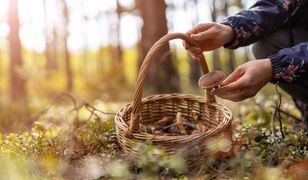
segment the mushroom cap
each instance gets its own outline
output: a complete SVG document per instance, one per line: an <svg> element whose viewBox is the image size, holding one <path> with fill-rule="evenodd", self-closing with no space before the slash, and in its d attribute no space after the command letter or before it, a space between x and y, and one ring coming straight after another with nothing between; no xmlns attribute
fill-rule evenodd
<svg viewBox="0 0 308 180"><path fill-rule="evenodd" d="M224 72L216 70L212 71L200 77L198 84L201 88L206 89L207 89L211 88L216 87L220 84L221 84L224 79Z"/></svg>

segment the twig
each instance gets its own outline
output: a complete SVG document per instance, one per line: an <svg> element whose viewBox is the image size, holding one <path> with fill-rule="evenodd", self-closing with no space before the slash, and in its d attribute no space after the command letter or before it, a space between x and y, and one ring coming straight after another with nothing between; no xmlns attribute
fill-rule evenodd
<svg viewBox="0 0 308 180"><path fill-rule="evenodd" d="M277 109L277 111L289 117L290 118L285 119L287 122L294 126L301 126L301 124L299 123L294 122L297 121L301 122L301 119L281 109L277 108L274 106L271 107L275 110ZM273 116L271 117L273 118ZM271 120L273 121L273 119Z"/></svg>
<svg viewBox="0 0 308 180"><path fill-rule="evenodd" d="M214 171L218 173L219 173L219 170L214 168L213 166L208 163L204 162L206 166L213 170Z"/></svg>
<svg viewBox="0 0 308 180"><path fill-rule="evenodd" d="M277 113L277 109L279 109L275 107L275 109L273 113L272 112L271 120L272 132L274 136L276 136L275 125L274 125Z"/></svg>
<svg viewBox="0 0 308 180"><path fill-rule="evenodd" d="M77 104L75 99L72 95L65 93L63 93L63 96L68 97L72 102L75 108L76 106L77 108Z"/></svg>
<svg viewBox="0 0 308 180"><path fill-rule="evenodd" d="M286 157L280 165L281 168L285 168L287 164L288 161L290 160L291 156L290 154L288 157Z"/></svg>
<svg viewBox="0 0 308 180"><path fill-rule="evenodd" d="M72 132L69 137L69 142L68 146L65 150L66 154L65 152L64 158L66 161L70 161L73 154L74 154L74 150L75 146L79 144L76 134L79 128L85 124L87 122L94 116L98 118L99 118L99 115L95 112L99 112L105 115L115 115L114 113L110 113L102 111L92 106L88 103L84 102L79 105L78 106L75 100L71 95L65 94L63 95L65 95L71 99L74 105L74 108L69 112L76 111L76 114L73 128ZM87 120L80 125L79 120L79 112L82 107L85 107L90 113L90 115ZM101 124L100 122L99 127L101 130Z"/></svg>
<svg viewBox="0 0 308 180"><path fill-rule="evenodd" d="M293 115L288 112L285 111L281 109L277 109L279 112L285 114L285 115L290 117L295 120L300 122L303 121L299 118Z"/></svg>
<svg viewBox="0 0 308 180"><path fill-rule="evenodd" d="M275 157L276 156L277 156L278 151L282 150L281 149L281 147L276 148L275 150L270 157L269 161L267 162L267 166L273 165L273 161Z"/></svg>
<svg viewBox="0 0 308 180"><path fill-rule="evenodd" d="M84 102L82 103L70 110L70 112L73 111L79 110L84 107L88 110L91 111L95 111L99 112L104 115L112 115L112 116L116 115L116 113L108 112L103 111L98 109L86 102Z"/></svg>
<svg viewBox="0 0 308 180"><path fill-rule="evenodd" d="M28 119L28 122L32 123L36 121L42 116L46 114L50 109L53 106L64 97L68 98L72 103L74 107L68 113L75 111L76 113L73 124L72 131L70 134L68 138L68 146L64 149L63 153L65 161L70 161L72 156L73 156L75 147L78 145L77 131L80 126L79 119L79 112L82 107L84 107L91 113L87 121L84 122L81 126L84 124L94 116L99 117L99 115L95 112L98 112L105 115L115 115L115 113L111 113L102 111L96 108L88 103L84 103L78 104L77 103L75 99L72 95L66 93L62 93L52 100L52 102L46 106L43 110L36 115Z"/></svg>
<svg viewBox="0 0 308 180"><path fill-rule="evenodd" d="M94 110L95 111L99 112L105 115L116 115L116 113L106 112L105 112L94 107L87 103L86 102L85 106Z"/></svg>
<svg viewBox="0 0 308 180"><path fill-rule="evenodd" d="M74 98L70 95L66 93L63 93L57 96L57 97L53 99L51 103L46 106L43 110L36 115L30 118L29 118L27 122L28 122L32 123L36 121L42 116L48 112L52 106L58 102L61 98L65 97L69 97L69 99L71 99L75 107L76 107L76 102Z"/></svg>
<svg viewBox="0 0 308 180"><path fill-rule="evenodd" d="M281 100L282 102L281 98L282 96L278 89L278 85L276 83L275 89L276 87L276 91L278 95L279 98L277 103L276 101L276 106L279 110L281 106ZM280 130L283 140L285 137L285 136L283 132L283 129L281 119L282 119L281 116L280 112L278 110L278 118Z"/></svg>

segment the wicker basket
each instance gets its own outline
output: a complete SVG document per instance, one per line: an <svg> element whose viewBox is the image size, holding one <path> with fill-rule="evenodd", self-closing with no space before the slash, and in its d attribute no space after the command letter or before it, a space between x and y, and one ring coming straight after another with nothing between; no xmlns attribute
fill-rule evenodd
<svg viewBox="0 0 308 180"><path fill-rule="evenodd" d="M188 35L180 33L172 33L166 35L160 39L152 46L144 60L139 72L133 103L127 104L118 111L115 117L116 134L118 142L123 149L125 153L129 154L131 157L138 158L138 153L133 142L144 142L150 140L152 144L157 146L164 150L166 154L171 155L177 153L182 153L186 158L188 166L202 165L207 160L208 156L207 140L212 137L224 137L232 141L232 131L231 127L232 113L228 108L216 102L214 97L208 90L205 97L187 94L180 94L176 93L172 94L167 94L153 95L142 99L142 95L143 83L147 74L154 55L162 46L167 44L170 40L177 39L181 39L187 41L192 44L196 45L195 41L191 39ZM207 129L199 133L188 135L155 135L139 131L139 124L152 124L164 117L169 116L175 117L178 112L181 112L182 116L190 120L191 116L190 117L191 112L196 112L199 116L199 121L206 125ZM204 73L208 73L208 69L204 56L200 60L201 68Z"/></svg>

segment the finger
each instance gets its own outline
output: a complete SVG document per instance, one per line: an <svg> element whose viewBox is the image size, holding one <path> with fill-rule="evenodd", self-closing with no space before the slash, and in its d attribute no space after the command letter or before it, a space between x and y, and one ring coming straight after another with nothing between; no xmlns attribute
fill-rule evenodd
<svg viewBox="0 0 308 180"><path fill-rule="evenodd" d="M194 52L189 52L189 55L194 59L199 60L199 59L201 55L200 54L192 53Z"/></svg>
<svg viewBox="0 0 308 180"><path fill-rule="evenodd" d="M206 30L208 31L204 31L196 34L192 34L191 36L194 40L199 41L203 41L208 40L214 37L215 35L213 30Z"/></svg>
<svg viewBox="0 0 308 180"><path fill-rule="evenodd" d="M183 47L187 50L192 47L190 44L185 41L182 41Z"/></svg>
<svg viewBox="0 0 308 180"><path fill-rule="evenodd" d="M198 47L192 47L187 50L196 54L201 54L202 52L202 50Z"/></svg>
<svg viewBox="0 0 308 180"><path fill-rule="evenodd" d="M199 51L198 49L189 48L188 50L187 48L188 53L191 55L197 56L203 53L201 52L203 51Z"/></svg>
<svg viewBox="0 0 308 180"><path fill-rule="evenodd" d="M238 68L229 75L221 84L221 86L223 86L233 82L239 79L245 72L245 70L239 67L240 68Z"/></svg>
<svg viewBox="0 0 308 180"><path fill-rule="evenodd" d="M251 97L252 96L249 92L248 90L241 90L243 91L238 91L238 92L226 95L217 95L220 97L224 99L230 100L236 102L244 100Z"/></svg>
<svg viewBox="0 0 308 180"><path fill-rule="evenodd" d="M240 91L246 88L247 81L246 78L241 78L237 80L226 85L214 90L213 93L214 94L219 96L231 94L236 93L239 91Z"/></svg>
<svg viewBox="0 0 308 180"><path fill-rule="evenodd" d="M200 53L203 51L198 47L188 43L187 41L182 41L182 43L185 49L189 51L192 49L194 49L192 51L199 53Z"/></svg>
<svg viewBox="0 0 308 180"><path fill-rule="evenodd" d="M188 35L196 34L204 31L208 29L214 25L211 23L206 23L204 24L199 24L187 32Z"/></svg>

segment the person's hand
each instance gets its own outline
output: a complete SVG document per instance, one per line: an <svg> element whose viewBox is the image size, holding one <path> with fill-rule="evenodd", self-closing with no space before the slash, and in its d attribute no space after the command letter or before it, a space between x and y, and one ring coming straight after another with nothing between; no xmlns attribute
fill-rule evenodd
<svg viewBox="0 0 308 180"><path fill-rule="evenodd" d="M191 45L184 41L183 40L183 45L185 49L189 51L190 55L191 55L195 58L199 57L202 53L204 51L208 51L216 49L231 41L234 37L235 35L233 30L230 26L217 23L207 23L203 24L200 24L194 27L194 28L187 32L188 35L196 41L199 45L199 47L195 47Z"/></svg>
<svg viewBox="0 0 308 180"><path fill-rule="evenodd" d="M220 88L213 90L213 94L214 94L222 98L227 99L233 101L239 101L255 96L258 91L272 79L272 65L269 59L265 59L261 60L256 60L250 61L241 65L223 81Z"/></svg>

